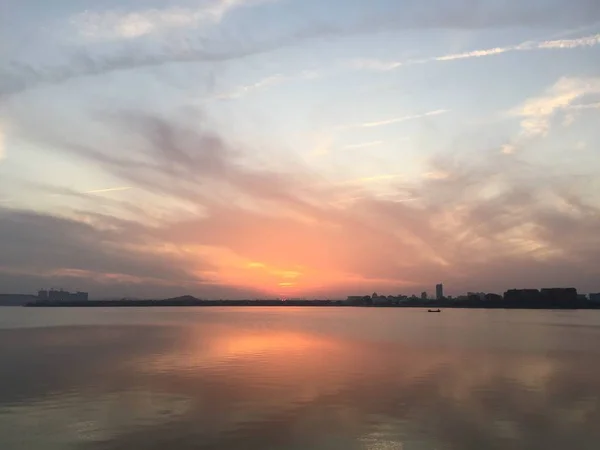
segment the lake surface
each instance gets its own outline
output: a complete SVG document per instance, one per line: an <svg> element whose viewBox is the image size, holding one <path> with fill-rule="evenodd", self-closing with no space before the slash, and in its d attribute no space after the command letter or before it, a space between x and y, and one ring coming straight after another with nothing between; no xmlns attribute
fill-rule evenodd
<svg viewBox="0 0 600 450"><path fill-rule="evenodd" d="M0 448L13 450L250 449L396 449L474 449L591 449L600 449L600 311L563 311L446 310L434 315L420 309L326 308L65 308L0 308Z"/></svg>

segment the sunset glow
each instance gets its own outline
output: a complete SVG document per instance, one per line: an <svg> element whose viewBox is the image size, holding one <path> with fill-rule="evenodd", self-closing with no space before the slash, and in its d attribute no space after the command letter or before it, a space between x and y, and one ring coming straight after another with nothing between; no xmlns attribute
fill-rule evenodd
<svg viewBox="0 0 600 450"><path fill-rule="evenodd" d="M58 286L89 291L92 297L163 297L189 294L202 298L339 298L362 294L417 294L443 281L447 292L500 291L513 287L576 286L581 292L600 291L600 127L600 18L589 2L511 2L499 12L497 2L485 0L470 10L470 2L401 2L386 0L358 2L304 0L270 1L181 0L138 2L65 1L59 8L29 0L7 0L16 18L0 28L0 282L8 291L32 293L36 288Z"/></svg>

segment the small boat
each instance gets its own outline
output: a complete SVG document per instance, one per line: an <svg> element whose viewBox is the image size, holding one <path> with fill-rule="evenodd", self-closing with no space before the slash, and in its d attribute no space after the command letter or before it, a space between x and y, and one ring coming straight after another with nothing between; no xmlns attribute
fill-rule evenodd
<svg viewBox="0 0 600 450"><path fill-rule="evenodd" d="M428 312L441 312L441 310L439 309L436 310L428 309Z"/></svg>

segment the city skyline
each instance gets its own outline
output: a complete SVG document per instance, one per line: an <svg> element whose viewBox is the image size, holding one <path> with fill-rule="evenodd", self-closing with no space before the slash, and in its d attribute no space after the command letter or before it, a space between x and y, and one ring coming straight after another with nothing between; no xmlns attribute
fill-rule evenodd
<svg viewBox="0 0 600 450"><path fill-rule="evenodd" d="M267 307L391 307L413 308L437 307L436 311L429 308L428 312L442 312L439 308L510 309L583 309L587 310L600 308L600 293L581 294L574 288L509 289L501 295L494 293L472 292L454 297L442 295L443 285L437 284L435 298L428 296L426 292L422 292L420 297L414 295L381 295L375 292L371 295L350 295L343 299L271 298L237 299L218 299L198 298L191 295L184 295L162 299L139 299L132 298L110 299L89 299L87 292L72 293L62 290L39 291L37 296L25 295L0 295L0 306L65 307L201 307L227 306L246 307L260 306Z"/></svg>
<svg viewBox="0 0 600 450"><path fill-rule="evenodd" d="M416 292L408 293L374 292L370 295L365 294L347 293L337 298L333 297L311 298L303 296L285 296L276 298L267 296L253 298L252 300L290 300L299 301L303 300L312 301L318 301L363 300L367 297L373 299L401 299L408 300L412 299L427 300L463 300L474 297L484 300L491 298L505 296L510 293L523 292L536 295L548 291L574 291L579 298L584 298L596 302L600 301L600 292L581 292L575 287L522 287L511 287L499 295L497 292L466 291L451 295L444 294L444 283L437 283L435 287L435 294L429 295L427 291L422 291L419 296ZM58 301L87 301L91 294L76 289L72 293L70 289L53 287L48 289L42 288L35 292L17 292L9 293L0 291L0 296L11 297L9 296L36 298L41 301L53 300ZM223 301L232 300L247 300L251 298L199 298L188 293L179 292L174 298L193 298L197 300ZM92 292L91 300L162 300L157 297L142 298L138 297L116 296L111 298L95 296Z"/></svg>
<svg viewBox="0 0 600 450"><path fill-rule="evenodd" d="M170 297L183 292L206 298L258 298L273 297L342 298L355 292L430 292L444 279L443 293L503 292L516 286L575 286L582 292L600 292L600 133L600 13L595 0L517 2L397 1L235 0L64 1L44 6L33 0L9 0L0 9L0 285L5 292L34 292L41 286L74 286L96 297Z"/></svg>

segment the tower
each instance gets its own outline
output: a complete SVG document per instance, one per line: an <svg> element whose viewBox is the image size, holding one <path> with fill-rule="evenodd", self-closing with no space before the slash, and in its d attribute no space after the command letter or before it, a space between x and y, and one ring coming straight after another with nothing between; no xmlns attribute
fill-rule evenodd
<svg viewBox="0 0 600 450"><path fill-rule="evenodd" d="M444 297L443 292L443 284L441 283L436 285L436 298L437 300L441 300Z"/></svg>

